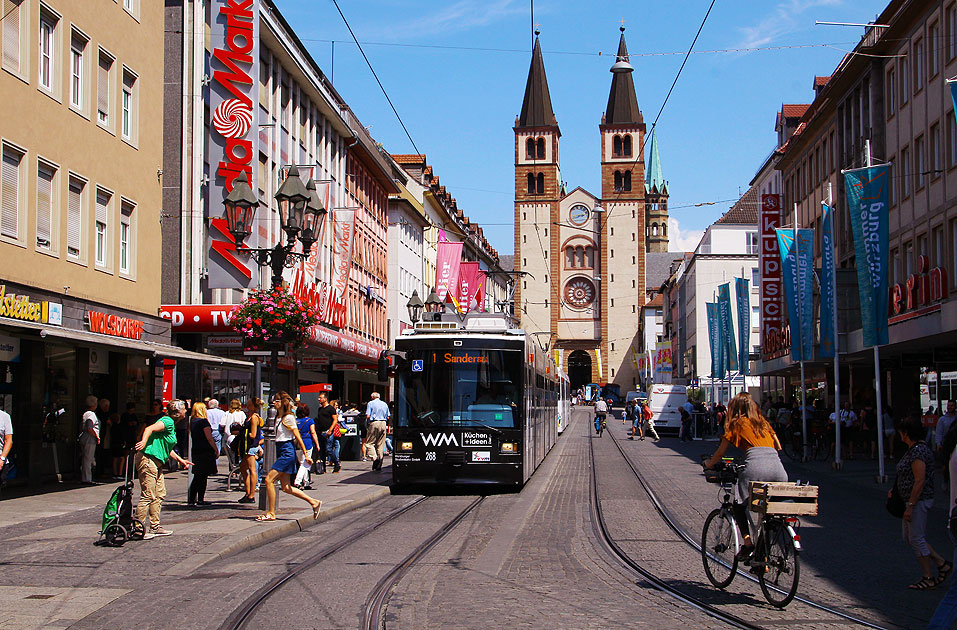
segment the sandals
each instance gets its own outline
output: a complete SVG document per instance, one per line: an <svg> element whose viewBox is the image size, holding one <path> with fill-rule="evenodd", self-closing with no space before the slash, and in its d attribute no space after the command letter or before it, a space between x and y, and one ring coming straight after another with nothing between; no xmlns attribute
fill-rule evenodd
<svg viewBox="0 0 957 630"><path fill-rule="evenodd" d="M261 514L256 517L256 522L265 522L276 521L276 517L274 514L270 514Z"/></svg>
<svg viewBox="0 0 957 630"><path fill-rule="evenodd" d="M937 581L938 584L943 582L952 573L954 568L952 563L948 561L943 561L945 562L937 567L938 572Z"/></svg>
<svg viewBox="0 0 957 630"><path fill-rule="evenodd" d="M322 501L319 501L313 508L313 519L317 521L319 514Z"/></svg>
<svg viewBox="0 0 957 630"><path fill-rule="evenodd" d="M936 588L939 582L934 578L927 577L923 577L921 580L915 583L908 586L908 589L913 590L926 590Z"/></svg>

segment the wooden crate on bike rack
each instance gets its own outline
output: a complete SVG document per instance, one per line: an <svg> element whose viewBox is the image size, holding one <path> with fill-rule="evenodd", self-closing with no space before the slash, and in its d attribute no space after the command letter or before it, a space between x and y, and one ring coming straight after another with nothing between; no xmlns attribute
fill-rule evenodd
<svg viewBox="0 0 957 630"><path fill-rule="evenodd" d="M787 482L750 482L750 496L749 505L752 512L769 515L818 516L818 486L803 485Z"/></svg>

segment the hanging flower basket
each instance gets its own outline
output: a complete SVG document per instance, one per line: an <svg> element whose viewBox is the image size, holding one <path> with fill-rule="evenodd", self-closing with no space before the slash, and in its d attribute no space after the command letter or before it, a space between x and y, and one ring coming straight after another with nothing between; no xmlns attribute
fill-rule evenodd
<svg viewBox="0 0 957 630"><path fill-rule="evenodd" d="M289 293L281 290L258 290L250 293L246 300L233 312L230 324L244 339L244 347L249 349L258 348L271 348L278 345L291 344L295 347L301 346L309 336L309 328L320 323L319 313L308 304L301 303Z"/></svg>

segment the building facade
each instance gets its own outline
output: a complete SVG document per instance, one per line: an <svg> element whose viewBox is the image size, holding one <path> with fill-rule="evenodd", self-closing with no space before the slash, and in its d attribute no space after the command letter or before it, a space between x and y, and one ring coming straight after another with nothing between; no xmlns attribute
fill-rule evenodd
<svg viewBox="0 0 957 630"><path fill-rule="evenodd" d="M76 438L86 395L110 399L114 412L132 401L139 412L147 412L154 389L154 365L170 348L169 324L157 317L161 261L155 226L159 223L162 191L163 15L159 4L137 0L113 3L24 0L4 3L0 33L2 52L0 122L0 252L6 262L0 281L0 404L13 418L15 440L12 469L3 474L32 482L74 473Z"/></svg>
<svg viewBox="0 0 957 630"><path fill-rule="evenodd" d="M523 273L515 293L515 312L525 329L541 336L539 340L555 349L560 364L570 376L573 388L592 382L616 384L623 392L637 387L638 372L634 358L639 346L639 309L646 300L645 259L647 251L667 251L667 184L663 179L656 141L651 141L650 170L645 174L645 124L639 107L623 32L606 108L599 126L601 190L598 196L580 187L568 191L563 181L559 161L561 133L552 108L540 45L536 37L522 108L515 125L515 268Z"/></svg>
<svg viewBox="0 0 957 630"><path fill-rule="evenodd" d="M280 387L294 389L300 384L329 383L336 397L352 401L364 400L377 384L373 365L388 339L387 302L388 270L388 196L399 191L393 178L399 175L270 0L255 0L234 14L228 5L191 0L167 7L166 89L170 105L166 111L166 170L175 178L164 190L164 242L163 315L172 320L176 343L191 349L209 348L224 356L243 357L242 340L228 327L228 312L243 299L246 288L269 286L271 271L258 268L253 257L238 250L226 227L222 202L239 170L245 171L261 202L247 246L270 247L284 237L274 196L292 164L304 179L314 178L326 214L319 240L308 258L283 271L285 289L321 310L323 320L302 352L280 359ZM195 394L244 397L256 389L256 375L250 368L219 372L202 365L176 374L177 386Z"/></svg>

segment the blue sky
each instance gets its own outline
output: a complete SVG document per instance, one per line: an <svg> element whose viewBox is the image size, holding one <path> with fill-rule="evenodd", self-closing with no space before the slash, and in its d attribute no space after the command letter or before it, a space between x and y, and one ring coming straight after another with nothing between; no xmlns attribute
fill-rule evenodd
<svg viewBox="0 0 957 630"><path fill-rule="evenodd" d="M490 242L502 254L513 253L513 123L520 110L530 58L532 24L529 0L453 0L449 2L417 0L338 1L416 145L466 214L483 226ZM697 51L778 47L774 50L699 53L690 58L657 125L663 170L671 190L672 248L693 249L701 232L746 191L750 180L775 144L774 121L781 104L810 102L814 75L829 75L864 32L858 27L815 26L815 21L872 22L887 0L718 0L695 47ZM620 23L624 19L639 103L649 130L711 0L675 0L668 2L537 1L534 5L552 101L562 133L560 153L562 176L572 190L576 185L600 194L599 125L607 100ZM282 13L372 135L391 153L416 153L371 74L331 0L275 0Z"/></svg>

